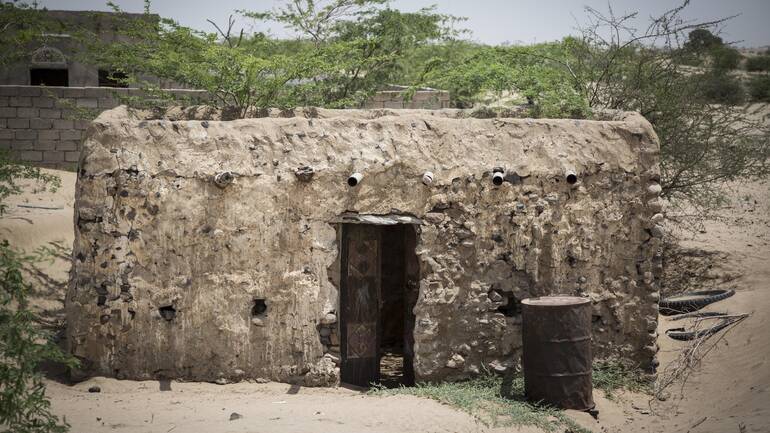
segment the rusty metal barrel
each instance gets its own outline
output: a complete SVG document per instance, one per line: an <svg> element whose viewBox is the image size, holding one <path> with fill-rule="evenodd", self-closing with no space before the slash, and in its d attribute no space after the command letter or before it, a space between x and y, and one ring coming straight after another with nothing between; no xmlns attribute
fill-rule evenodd
<svg viewBox="0 0 770 433"><path fill-rule="evenodd" d="M548 404L566 409L587 410L594 408L592 396L591 299L569 296L547 296L522 300L523 350L522 360L525 382L525 394L529 400Z"/></svg>

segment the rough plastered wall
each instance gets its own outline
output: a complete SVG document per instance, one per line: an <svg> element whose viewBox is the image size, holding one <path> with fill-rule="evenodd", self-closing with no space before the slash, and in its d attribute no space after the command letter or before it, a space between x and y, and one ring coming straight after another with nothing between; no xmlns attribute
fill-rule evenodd
<svg viewBox="0 0 770 433"><path fill-rule="evenodd" d="M499 370L519 364L521 342L517 302L526 297L559 293L588 295L594 302L594 339L596 356L621 356L648 367L654 362L658 288L655 278L659 263L659 144L651 127L639 114L621 113L606 121L463 118L461 111L379 110L306 110L284 116L218 122L204 111L172 111L161 118L141 118L122 107L103 113L89 126L80 163L76 200L74 266L67 302L68 341L88 373L139 379L158 377L198 380L231 380L261 378L318 385L336 382L336 332L338 249L334 218L345 212L412 215L422 219L417 248L421 278L415 314L415 372L418 380L455 379L470 376L487 367ZM499 187L491 183L491 169L504 166L509 180ZM237 174L233 183L222 188L213 179L226 170ZM354 170L365 174L362 182L353 189L345 181ZM425 170L434 172L434 184L425 187L420 178ZM577 172L578 182L570 186L563 176L568 169ZM312 179L296 175L298 167L312 166ZM255 299L264 299L267 310L255 309Z"/></svg>

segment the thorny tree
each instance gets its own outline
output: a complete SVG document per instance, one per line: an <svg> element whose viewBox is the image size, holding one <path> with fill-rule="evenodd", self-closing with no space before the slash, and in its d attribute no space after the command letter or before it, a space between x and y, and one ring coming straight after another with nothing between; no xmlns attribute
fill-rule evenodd
<svg viewBox="0 0 770 433"><path fill-rule="evenodd" d="M31 287L25 278L26 269L37 262L50 257L50 251L46 249L39 250L32 254L26 254L17 250L5 240L0 239L0 430L22 433L42 433L65 432L69 427L50 412L50 401L45 394L45 388L39 368L43 361L59 361L71 366L74 361L62 352L39 325L39 319L29 307L28 297ZM47 19L44 13L32 5L21 3L0 3L0 62L0 69L30 55L32 50L46 41L45 33L56 29L55 23ZM21 180L35 180L45 188L55 189L60 183L59 178L41 171L37 168L17 163L7 152L0 150L0 220L7 217L7 198L22 193Z"/></svg>
<svg viewBox="0 0 770 433"><path fill-rule="evenodd" d="M211 105L222 107L233 107L237 112L236 117L244 117L249 107L282 106L291 104L290 92L286 91L288 83L317 66L321 59L314 59L301 55L292 56L282 55L262 56L258 50L268 50L269 40L247 40L242 34L232 35L232 18L227 30L218 29L219 33L206 33L182 26L172 20L159 17L150 13L150 3L146 2L145 13L138 18L126 15L114 5L115 15L111 17L117 32L121 37L116 41L104 42L87 29L79 29L76 36L86 47L84 60L120 72L125 76L124 80L145 90L145 98L126 102L147 105L155 105L173 99L173 95L160 89L158 79L195 89L208 91Z"/></svg>
<svg viewBox="0 0 770 433"><path fill-rule="evenodd" d="M87 46L87 61L105 66L126 74L128 81L140 84L155 98L164 95L156 86L141 77L153 76L192 88L206 90L212 98L211 103L218 107L235 108L236 117L245 117L250 109L271 107L290 108L297 106L348 107L359 106L375 91L399 75L399 59L419 45L441 39L450 33L445 23L452 18L424 9L410 14L384 7L382 0L339 0L320 2L296 0L288 3L285 8L270 12L240 12L247 18L259 20L273 20L296 31L299 37L294 40L275 40L261 33L249 34L234 30L235 20L231 16L225 28L210 21L216 31L210 33L194 30L180 25L172 20L160 18L150 13L150 2L146 1L144 14L139 20L125 15L115 6L115 28L122 37L117 41L105 42L84 30L79 39Z"/></svg>
<svg viewBox="0 0 770 433"><path fill-rule="evenodd" d="M679 204L687 202L703 209L713 209L723 198L723 188L726 182L765 176L770 172L770 127L754 112L756 108L715 104L707 96L708 77L715 65L707 66L700 70L682 68L683 60L693 55L686 45L688 34L696 29L717 28L726 19L707 22L688 22L681 17L682 11L690 4L688 0L651 21L647 28L638 31L631 23L637 13L617 16L611 10L607 15L588 7L589 25L582 30L582 37L569 41L572 53L565 65L592 108L637 110L651 122L661 142L661 167L664 196Z"/></svg>
<svg viewBox="0 0 770 433"><path fill-rule="evenodd" d="M401 80L404 74L404 60L421 46L438 44L450 40L462 32L453 29L453 24L461 20L453 16L436 13L434 8L424 8L412 14L389 8L385 0L333 0L322 2L310 0L292 0L282 8L267 12L242 12L245 16L260 20L274 21L295 32L301 40L312 42L312 52L326 53L332 66L310 79L316 84L304 101L319 105L342 108L360 106L373 92L391 83L404 84Z"/></svg>
<svg viewBox="0 0 770 433"><path fill-rule="evenodd" d="M41 363L45 361L59 362L68 367L75 367L75 360L65 353L51 340L51 336L40 328L37 317L30 309L28 298L31 287L25 279L26 267L50 258L53 254L52 250L41 249L32 254L24 254L12 248L6 240L0 240L0 360L0 429L7 428L12 432L23 433L56 433L68 431L67 423L62 423L50 410L50 402L45 394L45 386L39 368Z"/></svg>
<svg viewBox="0 0 770 433"><path fill-rule="evenodd" d="M28 298L31 287L26 278L27 270L36 263L52 257L52 250L43 248L29 255L18 251L5 240L0 239L0 430L7 428L12 432L31 433L65 432L68 426L50 412L50 403L45 394L45 388L39 368L43 361L63 362L65 366L74 366L74 360L59 349L49 336L40 326L39 319L30 308ZM43 172L37 168L19 164L9 159L4 152L0 152L0 219L5 218L6 200L9 196L19 194L23 191L18 182L23 179L36 181L44 188L54 189L60 185L59 178Z"/></svg>

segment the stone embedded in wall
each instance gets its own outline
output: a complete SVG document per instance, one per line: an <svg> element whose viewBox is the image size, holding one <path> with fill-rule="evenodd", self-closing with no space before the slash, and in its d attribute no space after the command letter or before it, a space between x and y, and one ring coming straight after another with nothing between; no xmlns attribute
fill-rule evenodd
<svg viewBox="0 0 770 433"><path fill-rule="evenodd" d="M303 385L312 387L321 386L336 386L339 382L339 378L340 370L332 355L326 354L315 364L312 365L304 377Z"/></svg>
<svg viewBox="0 0 770 433"><path fill-rule="evenodd" d="M339 257L335 218L344 213L412 215L422 220L415 251L419 262L419 298L415 306L414 363L416 380L462 379L490 368L503 371L518 364L521 351L521 322L516 303L527 297L554 294L581 294L591 298L596 356L620 356L646 366L654 364L654 335L648 330L657 317L658 239L652 232L658 211L658 141L649 124L638 114L623 113L604 121L459 118L459 111L296 110L296 116L222 121L207 109L171 110L164 116L137 117L118 107L99 116L86 134L76 196L76 234L67 309L69 350L83 360L88 373L148 380L156 375L194 380L261 378L318 385L336 384L340 357L338 305ZM517 175L496 186L491 180L494 166ZM213 182L217 172L238 173L224 189ZM264 300L268 312L253 324L255 299ZM366 175L351 189L345 180L355 170ZM298 178L297 168L313 166L312 179ZM175 317L166 321L158 309L172 305ZM430 186L421 181L426 170L435 175ZM576 173L574 184L564 176L569 169Z"/></svg>

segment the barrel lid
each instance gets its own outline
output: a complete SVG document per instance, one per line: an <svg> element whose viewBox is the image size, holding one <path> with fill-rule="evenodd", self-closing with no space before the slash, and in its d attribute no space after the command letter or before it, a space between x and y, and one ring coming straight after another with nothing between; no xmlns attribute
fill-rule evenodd
<svg viewBox="0 0 770 433"><path fill-rule="evenodd" d="M557 295L555 296L547 296L531 298L527 298L521 301L522 304L536 306L560 306L583 305L592 301L588 298L571 296L565 296Z"/></svg>

